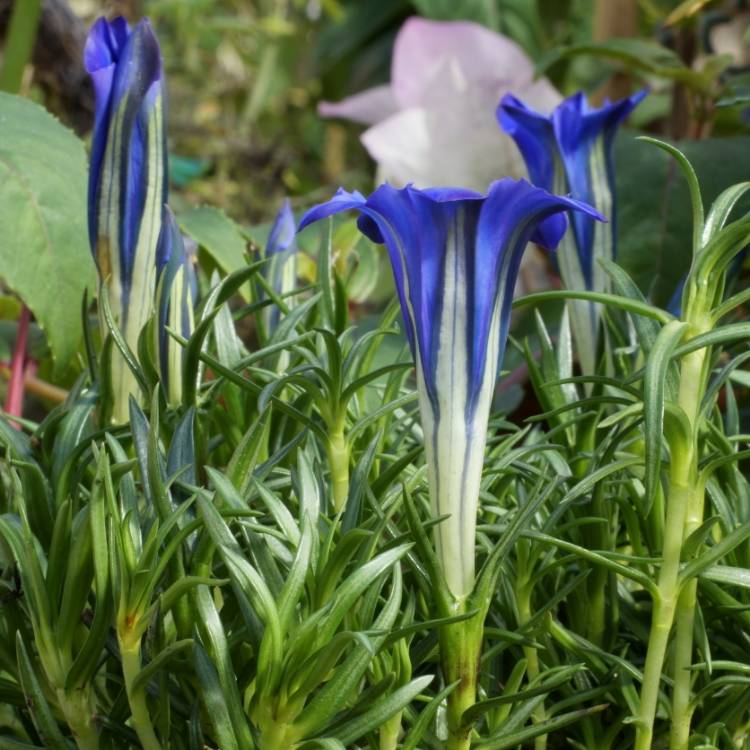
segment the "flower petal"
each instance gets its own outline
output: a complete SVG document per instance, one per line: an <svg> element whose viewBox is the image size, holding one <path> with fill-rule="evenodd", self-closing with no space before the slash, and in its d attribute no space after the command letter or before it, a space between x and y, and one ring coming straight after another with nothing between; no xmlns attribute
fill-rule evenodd
<svg viewBox="0 0 750 750"><path fill-rule="evenodd" d="M295 241L296 231L296 225L294 216L289 199L285 199L280 210L278 211L268 237L265 251L267 256L284 251L291 247Z"/></svg>
<svg viewBox="0 0 750 750"><path fill-rule="evenodd" d="M396 112L398 108L390 86L386 84L368 89L364 91L346 98L339 102L320 102L318 106L318 112L322 117L333 118L342 118L368 125L374 124L388 117Z"/></svg>
<svg viewBox="0 0 750 750"><path fill-rule="evenodd" d="M476 23L465 21L440 22L413 16L404 23L395 42L392 64L391 79L394 97L401 108L423 106L435 93L435 69L447 60L453 61L460 70L466 81L483 86L500 83L507 90L525 86L534 79L534 64L515 42Z"/></svg>
<svg viewBox="0 0 750 750"><path fill-rule="evenodd" d="M326 202L313 207L306 212L301 219L296 232L300 232L310 224L327 217L343 211L354 209L360 209L365 205L366 200L362 194L357 191L349 192L340 187L333 198Z"/></svg>
<svg viewBox="0 0 750 750"><path fill-rule="evenodd" d="M550 118L536 112L515 96L507 93L502 99L496 110L497 119L500 125L514 140L524 158L530 178L535 185L549 190L553 190L555 179L555 155L556 147L554 130Z"/></svg>

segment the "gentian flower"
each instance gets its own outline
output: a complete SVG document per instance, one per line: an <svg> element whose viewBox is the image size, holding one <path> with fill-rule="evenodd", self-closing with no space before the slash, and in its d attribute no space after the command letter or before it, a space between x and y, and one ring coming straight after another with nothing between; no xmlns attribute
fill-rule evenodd
<svg viewBox="0 0 750 750"><path fill-rule="evenodd" d="M194 328L194 311L197 294L197 285L193 263L185 249L184 242L175 218L170 209L164 205L164 215L159 242L158 256L165 261L159 272L156 296L157 300L157 324L154 329L156 339L155 346L159 359L160 379L169 403L177 407L182 401L182 367L185 350L168 332L168 328L178 333L185 339L190 337Z"/></svg>
<svg viewBox="0 0 750 750"><path fill-rule="evenodd" d="M392 58L390 84L373 88L336 103L324 102L318 107L321 116L346 118L370 126L361 137L362 143L378 165L378 179L402 186L409 182L421 187L436 185L457 184L484 191L491 182L501 176L524 177L524 166L510 138L498 130L492 113L503 93L512 92L543 111L551 111L563 98L545 78L535 80L535 65L515 42L478 24L465 21L443 22L414 17L405 21L396 38Z"/></svg>
<svg viewBox="0 0 750 750"><path fill-rule="evenodd" d="M280 296L293 291L296 283L297 270L296 224L289 200L286 199L276 216L268 237L265 250L265 255L267 262L264 273L270 287ZM278 325L280 318L280 310L274 305L265 310L264 320L268 335L272 334Z"/></svg>
<svg viewBox="0 0 750 750"><path fill-rule="evenodd" d="M458 601L466 598L473 588L475 571L475 533L481 475L491 401L507 338L513 290L524 250L529 240L553 249L568 227L564 211L578 211L602 219L592 208L572 199L556 196L524 182L508 178L492 183L486 196L461 188L399 189L383 184L368 198L341 189L332 200L309 210L301 220L300 229L321 218L352 208L360 211L359 228L370 240L387 245L408 338L415 362L432 510L435 516L449 516L436 529L437 550L449 590Z"/></svg>
<svg viewBox="0 0 750 750"><path fill-rule="evenodd" d="M85 65L93 80L96 102L89 182L89 231L91 246L102 283L106 286L113 314L131 348L136 351L139 334L153 312L157 269L157 246L161 228L162 208L167 198L167 154L165 141L164 92L160 47L147 19L141 20L131 31L123 17L110 22L101 17L91 29L85 48ZM115 419L127 420L127 393L136 391L132 375L123 363L114 367Z"/></svg>
<svg viewBox="0 0 750 750"><path fill-rule="evenodd" d="M598 224L589 216L579 212L572 216L571 231L561 244L557 257L562 282L571 290L604 292L609 289L608 277L597 261L601 258L614 259L616 242L615 205L615 181L613 157L613 143L618 127L646 94L645 90L630 97L596 108L591 108L581 92L562 102L549 117L538 113L511 94L504 96L497 109L497 117L501 126L515 141L525 161L532 182L539 187L558 193L568 194L593 206L612 221L607 225ZM572 302L571 319L583 373L591 374L595 369L600 313L597 305L586 302Z"/></svg>

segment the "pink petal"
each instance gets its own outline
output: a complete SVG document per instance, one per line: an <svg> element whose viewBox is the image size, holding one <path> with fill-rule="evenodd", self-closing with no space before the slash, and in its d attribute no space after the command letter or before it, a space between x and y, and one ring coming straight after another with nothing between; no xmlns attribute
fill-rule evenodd
<svg viewBox="0 0 750 750"><path fill-rule="evenodd" d="M484 192L492 181L507 175L518 177L525 174L523 163L512 140L489 119L476 114L467 122L465 116L455 116L448 112L412 108L404 110L367 130L362 136L362 142L378 165L378 178L400 186L412 182L418 187L459 186Z"/></svg>
<svg viewBox="0 0 750 750"><path fill-rule="evenodd" d="M347 98L339 102L320 102L318 106L318 113L323 117L333 117L346 119L365 124L370 125L385 119L397 111L398 107L393 95L390 85L382 85L371 88Z"/></svg>
<svg viewBox="0 0 750 750"><path fill-rule="evenodd" d="M525 53L515 42L480 25L466 21L442 22L413 17L405 22L396 39L392 63L391 79L394 97L401 107L420 106L427 97L434 97L435 70L447 61L451 61L459 68L469 85L497 85L510 89L530 84L534 75L534 66Z"/></svg>

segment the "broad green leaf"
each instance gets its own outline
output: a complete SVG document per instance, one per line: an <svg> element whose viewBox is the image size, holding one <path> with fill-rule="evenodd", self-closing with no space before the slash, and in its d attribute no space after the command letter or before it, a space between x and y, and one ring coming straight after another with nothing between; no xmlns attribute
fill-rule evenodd
<svg viewBox="0 0 750 750"><path fill-rule="evenodd" d="M83 143L43 108L25 98L0 92L0 228L3 238L0 244L0 275L6 284L23 298L45 331L54 359L64 365L76 351L81 339L80 306L85 289L95 290L95 268L89 247L86 225L87 164Z"/></svg>
<svg viewBox="0 0 750 750"><path fill-rule="evenodd" d="M180 228L197 242L214 260L223 271L228 274L239 270L248 265L245 252L246 242L239 227L219 209L208 206L199 206L177 216ZM242 285L240 292L246 300L250 299L248 285Z"/></svg>

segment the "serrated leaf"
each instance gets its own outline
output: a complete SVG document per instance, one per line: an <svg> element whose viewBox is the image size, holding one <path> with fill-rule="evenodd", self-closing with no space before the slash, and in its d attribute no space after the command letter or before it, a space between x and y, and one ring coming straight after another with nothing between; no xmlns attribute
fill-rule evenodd
<svg viewBox="0 0 750 750"><path fill-rule="evenodd" d="M0 92L0 227L3 237L0 247L0 268L4 282L22 297L45 331L54 359L64 365L76 351L81 339L80 306L85 289L95 289L95 269L88 243L86 223L87 162L82 142L43 108L25 98Z"/></svg>

